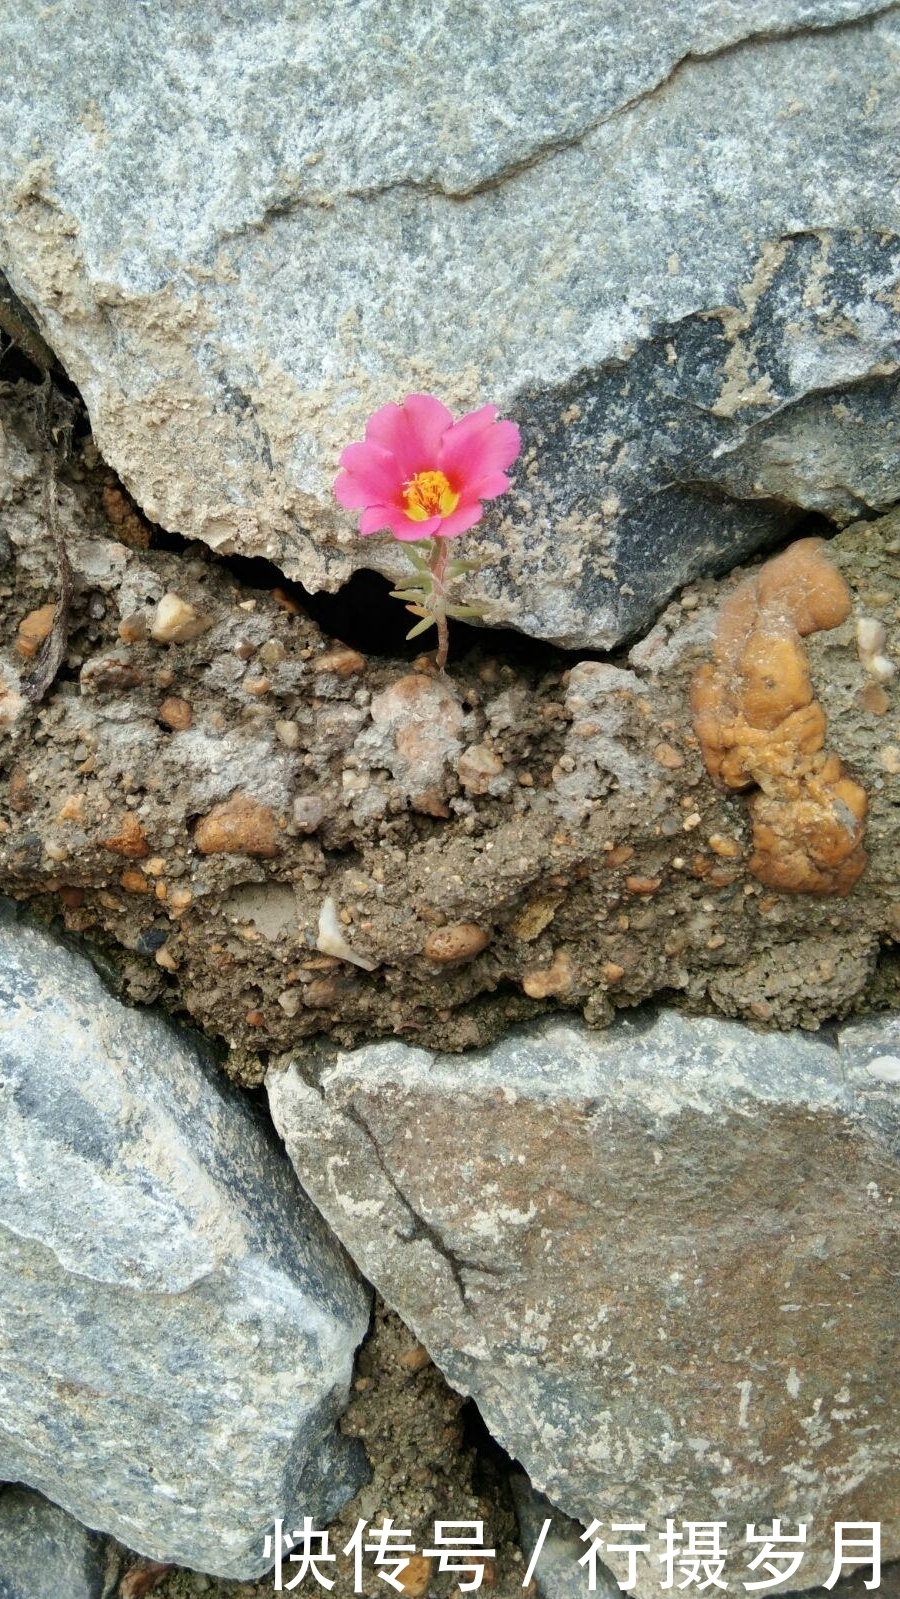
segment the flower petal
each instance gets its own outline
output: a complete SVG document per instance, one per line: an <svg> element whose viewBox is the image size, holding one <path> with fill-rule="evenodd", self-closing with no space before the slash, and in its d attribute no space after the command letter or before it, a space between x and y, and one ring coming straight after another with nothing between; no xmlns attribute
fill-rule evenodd
<svg viewBox="0 0 900 1599"><path fill-rule="evenodd" d="M479 521L483 514L483 506L476 500L474 503L462 504L448 516L442 519L439 530L440 536L445 537L455 537L467 531Z"/></svg>
<svg viewBox="0 0 900 1599"><path fill-rule="evenodd" d="M361 535L366 536L390 528L391 517L395 513L391 507L386 505L376 505L365 508L360 516L358 530Z"/></svg>
<svg viewBox="0 0 900 1599"><path fill-rule="evenodd" d="M435 469L442 436L453 424L452 414L436 397L424 394L411 394L399 405L389 404L373 414L366 425L366 440L392 453L397 462L401 483L422 470Z"/></svg>
<svg viewBox="0 0 900 1599"><path fill-rule="evenodd" d="M481 499L492 499L506 492L510 486L510 480L504 472L497 471L490 473L478 483L475 489L467 492L476 494Z"/></svg>
<svg viewBox="0 0 900 1599"><path fill-rule="evenodd" d="M404 480L396 459L391 452L371 442L350 444L340 455L340 465L366 497L354 503L363 504L389 503L400 498Z"/></svg>
<svg viewBox="0 0 900 1599"><path fill-rule="evenodd" d="M396 539L405 542L410 542L430 538L433 534L441 531L443 520L439 515L420 522L413 521L402 512L390 508L390 530Z"/></svg>
<svg viewBox="0 0 900 1599"><path fill-rule="evenodd" d="M477 485L495 472L504 470L512 464L521 449L521 440L518 428L510 421L497 421L497 408L487 404L479 410L468 414L446 431L442 439L438 465L456 489L468 497L477 491Z"/></svg>

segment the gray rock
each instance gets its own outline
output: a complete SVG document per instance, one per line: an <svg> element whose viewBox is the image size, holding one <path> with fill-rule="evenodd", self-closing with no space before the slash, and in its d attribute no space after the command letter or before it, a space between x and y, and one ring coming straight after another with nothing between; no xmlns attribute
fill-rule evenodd
<svg viewBox="0 0 900 1599"><path fill-rule="evenodd" d="M366 1275L420 1338L454 1387L474 1397L489 1428L554 1503L583 1522L646 1522L652 1555L639 1564L639 1593L658 1593L657 1535L667 1518L730 1521L734 1579L744 1579L744 1526L772 1518L811 1523L801 1582L809 1586L830 1575L834 1520L883 1521L885 1559L898 1554L897 1282L900 1260L896 1193L900 1144L900 1018L846 1027L839 1039L758 1032L736 1023L664 1013L620 1019L604 1034L553 1020L460 1059L390 1042L339 1055L317 1081L294 1065L267 1078L273 1115L306 1187Z"/></svg>
<svg viewBox="0 0 900 1599"><path fill-rule="evenodd" d="M582 1524L564 1515L543 1495L536 1492L525 1473L516 1470L510 1475L509 1484L518 1523L521 1543L527 1571L538 1553L532 1575L542 1599L581 1599L591 1592L600 1593L604 1599L617 1599L621 1591L610 1571L598 1559L594 1573L594 1588L590 1586L590 1572L588 1566L581 1563L591 1540L585 1537L586 1530ZM543 1529L549 1520L550 1525L545 1533Z"/></svg>
<svg viewBox="0 0 900 1599"><path fill-rule="evenodd" d="M275 1516L332 1515L365 1478L362 1460L333 1427L346 1400L354 1350L366 1328L370 1296L299 1187L271 1132L193 1043L161 1018L127 1009L108 995L88 962L6 918L0 925L0 1328L0 1478L28 1484L144 1555L243 1578L267 1570L262 1541Z"/></svg>
<svg viewBox="0 0 900 1599"><path fill-rule="evenodd" d="M491 619L570 645L606 646L641 627L671 588L701 569L725 567L784 527L792 508L812 507L840 520L897 499L900 485L891 419L896 410L900 204L893 168L900 18L880 0L659 0L629 7L612 0L402 8L384 0L289 11L269 0L198 4L187 26L180 8L63 2L47 12L33 1L3 10L0 51L17 64L0 107L0 262L84 393L101 447L152 519L223 548L269 556L310 587L335 587L361 563L396 575L405 559L389 538L359 540L329 493L339 453L374 407L418 387L437 391L457 410L490 400L521 423L526 443L514 490L466 541L489 565L466 582Z"/></svg>
<svg viewBox="0 0 900 1599"><path fill-rule="evenodd" d="M112 1542L90 1531L56 1505L25 1489L13 1487L0 1491L0 1599L98 1599L112 1593L119 1566L119 1553Z"/></svg>

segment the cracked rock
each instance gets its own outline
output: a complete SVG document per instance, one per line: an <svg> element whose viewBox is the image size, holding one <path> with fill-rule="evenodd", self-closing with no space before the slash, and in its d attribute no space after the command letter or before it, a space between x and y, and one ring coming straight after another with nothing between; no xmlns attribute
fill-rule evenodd
<svg viewBox="0 0 900 1599"><path fill-rule="evenodd" d="M897 1472L896 1279L900 1264L895 1197L898 1177L900 1020L895 1016L846 1026L835 1041L796 1033L763 1035L743 1025L664 1012L618 1020L604 1035L552 1020L461 1059L389 1041L340 1055L314 1079L297 1064L267 1076L271 1111L306 1187L359 1266L417 1335L455 1388L474 1397L489 1428L553 1502L580 1521L646 1521L651 1549L673 1510L681 1520L809 1522L804 1584L822 1582L832 1569L834 1521L882 1521L886 1559L896 1555ZM639 1594L657 1593L660 1569L652 1557L640 1561Z"/></svg>
<svg viewBox="0 0 900 1599"><path fill-rule="evenodd" d="M525 442L512 493L496 503L466 545L487 564L465 586L488 619L573 647L606 647L642 628L672 589L701 570L724 569L786 527L786 507L813 508L843 523L900 496L894 431L900 315L896 297L900 208L893 170L900 20L881 0L765 0L751 7L675 0L626 9L608 0L545 7L489 1L476 29L466 8L400 12L384 0L287 14L270 0L196 7L188 35L178 9L104 6L89 12L69 0L47 14L30 4L5 8L0 50L18 65L0 109L0 263L83 393L101 449L151 519L223 550L269 556L311 588L335 588L360 564L397 576L407 567L390 538L359 540L330 493L339 454L375 407L417 388L437 391L457 412L490 401L520 424Z"/></svg>
<svg viewBox="0 0 900 1599"><path fill-rule="evenodd" d="M152 1014L137 1014L110 997L87 962L6 916L0 924L0 1299L0 1477L36 1487L88 1525L110 1532L143 1554L231 1577L249 1577L268 1569L262 1542L275 1516L332 1516L365 1477L360 1456L333 1429L346 1400L355 1347L366 1329L370 1296L299 1187L271 1134L192 1041Z"/></svg>

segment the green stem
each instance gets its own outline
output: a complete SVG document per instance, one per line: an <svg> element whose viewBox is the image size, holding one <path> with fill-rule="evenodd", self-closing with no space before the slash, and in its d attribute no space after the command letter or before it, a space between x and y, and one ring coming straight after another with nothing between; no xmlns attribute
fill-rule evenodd
<svg viewBox="0 0 900 1599"><path fill-rule="evenodd" d="M438 647L436 657L436 665L442 673L447 663L449 644L449 630L445 607L446 597L446 573L449 551L449 545L447 540L438 536L433 539L434 548L431 561L432 589L432 613L436 621L438 637Z"/></svg>

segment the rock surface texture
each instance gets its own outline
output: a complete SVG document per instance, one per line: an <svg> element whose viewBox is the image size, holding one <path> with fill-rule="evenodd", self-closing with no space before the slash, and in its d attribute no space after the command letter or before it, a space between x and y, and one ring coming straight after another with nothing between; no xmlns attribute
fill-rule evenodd
<svg viewBox="0 0 900 1599"><path fill-rule="evenodd" d="M397 574L403 559L387 538L361 543L329 495L338 455L374 407L417 388L436 391L456 410L491 401L521 424L525 447L512 492L466 542L490 564L470 585L491 619L567 645L604 647L642 627L673 588L700 570L723 569L785 525L785 507L811 507L844 521L900 496L891 418L896 399L900 207L894 171L900 18L883 0L764 0L619 6L614 0L422 8L413 17L384 0L287 12L273 0L195 7L188 38L178 8L25 4L0 19L0 54L16 66L0 110L0 265L85 396L100 447L152 519L221 548L270 556L311 588L336 586L360 563Z"/></svg>
<svg viewBox="0 0 900 1599"><path fill-rule="evenodd" d="M334 1514L364 1479L361 1460L333 1429L346 1398L355 1347L367 1327L369 1295L298 1186L272 1135L191 1043L158 1018L129 1011L109 996L91 967L41 934L5 920L0 926L0 1259L0 1478L29 1484L142 1553L228 1576L249 1576L267 1569L262 1541L275 1515Z"/></svg>
<svg viewBox="0 0 900 1599"><path fill-rule="evenodd" d="M59 1507L23 1488L12 1487L0 1491L0 1599L105 1599L114 1592L122 1554L111 1541L89 1531Z"/></svg>
<svg viewBox="0 0 900 1599"><path fill-rule="evenodd" d="M743 1527L772 1517L811 1522L802 1582L819 1583L831 1572L833 1521L883 1521L886 1559L895 1554L900 1487L895 1351L897 1275L900 1265L896 1204L900 1126L900 1020L850 1025L834 1040L762 1034L732 1023L662 1014L625 1020L602 1035L547 1021L464 1060L388 1042L343 1055L317 1075L311 1058L267 1078L272 1112L305 1186L363 1270L408 1323L455 1386L474 1396L488 1426L556 1504L583 1521L646 1521L653 1555L643 1562L642 1593L658 1593L657 1537L669 1514L685 1520L728 1519L734 1544L730 1572L743 1576Z"/></svg>

